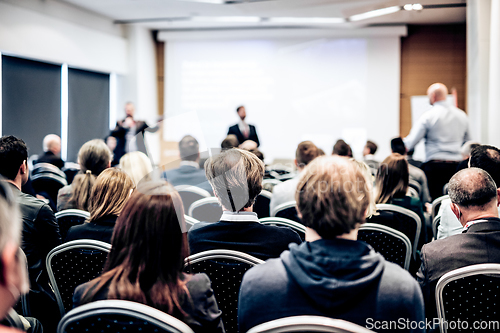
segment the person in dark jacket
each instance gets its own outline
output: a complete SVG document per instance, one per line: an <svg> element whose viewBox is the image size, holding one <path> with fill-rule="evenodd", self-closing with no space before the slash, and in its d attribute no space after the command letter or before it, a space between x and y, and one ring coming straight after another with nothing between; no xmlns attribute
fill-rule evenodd
<svg viewBox="0 0 500 333"><path fill-rule="evenodd" d="M423 299L419 286L409 273L395 264L386 261L367 244L356 240L358 227L364 221L371 194L367 186L367 182L358 166L348 159L336 156L315 158L304 170L298 184L296 198L298 209L307 228L306 241L300 245L292 244L289 251L284 251L278 259L271 259L252 268L244 275L240 291L238 307L239 331L244 332L261 323L289 316L316 315L346 320L379 332L383 330L383 322L397 321L417 321L421 327L414 330L403 325L397 328L402 331L425 332Z"/></svg>
<svg viewBox="0 0 500 333"><path fill-rule="evenodd" d="M257 147L261 145L254 125L250 125L245 122L246 114L246 110L244 106L239 106L236 110L240 120L238 123L230 127L228 131L227 135L235 135L237 138L240 145L244 143L245 141L250 140L256 143Z"/></svg>
<svg viewBox="0 0 500 333"><path fill-rule="evenodd" d="M79 239L92 239L101 241L111 243L111 237L114 229L115 223L130 195L134 187L134 183L127 173L117 168L108 168L97 177L91 193L89 210L90 214L90 218L88 222L80 225L74 226L69 229L65 240L66 242Z"/></svg>
<svg viewBox="0 0 500 333"><path fill-rule="evenodd" d="M54 134L50 134L45 136L43 140L43 146L44 154L39 157L33 164L42 163L48 163L53 165L61 169L64 167L64 161L60 158L61 146L61 141L60 137Z"/></svg>
<svg viewBox="0 0 500 333"><path fill-rule="evenodd" d="M185 259L189 253L185 231L186 227L182 202L179 194L171 185L163 181L141 182L128 200L117 222L113 233L111 250L106 261L102 275L95 279L76 288L73 299L75 306L98 300L111 299L129 300L145 304L165 312L185 322L197 333L203 332L212 333L224 332L220 311L216 302L209 278L204 274L191 275L182 273Z"/></svg>

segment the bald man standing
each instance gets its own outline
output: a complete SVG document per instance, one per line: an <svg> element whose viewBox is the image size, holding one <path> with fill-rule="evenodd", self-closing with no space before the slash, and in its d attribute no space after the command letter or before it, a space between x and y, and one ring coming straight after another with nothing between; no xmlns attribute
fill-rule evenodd
<svg viewBox="0 0 500 333"><path fill-rule="evenodd" d="M430 103L433 107L429 111L425 112L413 126L410 133L404 140L404 142L408 150L412 150L425 137L426 160L421 168L426 174L428 181L430 194L433 199L443 195L443 187L455 173L457 166L462 159L461 151L461 147L466 141L470 140L469 131L468 119L465 112L452 105L446 100L448 93L447 87L441 83L434 83L428 88L427 93Z"/></svg>

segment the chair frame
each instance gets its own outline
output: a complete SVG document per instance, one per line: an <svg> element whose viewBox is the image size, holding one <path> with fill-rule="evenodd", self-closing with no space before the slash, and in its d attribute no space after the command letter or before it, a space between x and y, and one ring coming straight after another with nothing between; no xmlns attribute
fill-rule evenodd
<svg viewBox="0 0 500 333"><path fill-rule="evenodd" d="M186 224L190 226L188 229L189 229L195 225L195 224L201 222L196 219L190 216L185 214L184 217Z"/></svg>
<svg viewBox="0 0 500 333"><path fill-rule="evenodd" d="M84 217L87 219L91 218L90 217L90 213L86 211L78 209L66 209L55 213L56 220L57 219L60 217L73 216Z"/></svg>
<svg viewBox="0 0 500 333"><path fill-rule="evenodd" d="M109 253L111 249L111 244L100 241L87 239L81 240L76 240L61 244L53 249L47 254L46 261L46 267L50 282L54 292L58 306L60 311L61 317L65 315L66 312L58 286L51 265L52 259L57 255L63 252L73 249L93 249L107 252Z"/></svg>
<svg viewBox="0 0 500 333"><path fill-rule="evenodd" d="M188 213L189 216L192 217L193 210L198 207L208 203L215 203L219 204L219 202L217 198L215 197L208 197L210 198L205 198L197 200L198 201L193 202L189 208Z"/></svg>
<svg viewBox="0 0 500 333"><path fill-rule="evenodd" d="M201 252L190 256L185 259L185 267L203 260L218 259L226 259L237 260L243 262L247 264L254 265L263 264L264 261L248 254L239 251L220 249L215 249Z"/></svg>
<svg viewBox="0 0 500 333"><path fill-rule="evenodd" d="M273 194L269 191L263 189L259 194L260 195L261 195L269 199L271 199L272 195Z"/></svg>
<svg viewBox="0 0 500 333"><path fill-rule="evenodd" d="M33 165L33 169L31 170L32 174L32 177L39 175L39 173L34 174L32 173L37 171L37 169L41 169L45 168L49 172L64 178L65 180L66 176L65 173L57 167L49 163L37 163Z"/></svg>
<svg viewBox="0 0 500 333"><path fill-rule="evenodd" d="M274 225L285 226L297 231L301 232L305 234L306 230L305 226L295 221L289 219L278 217L267 217L265 218L260 218L259 221L261 224L268 225Z"/></svg>
<svg viewBox="0 0 500 333"><path fill-rule="evenodd" d="M423 221L421 221L419 216L414 212L410 210L397 205L389 204L376 204L377 210L393 211L404 214L414 219L416 223L417 227L415 238L412 245L412 250L414 259L418 258L416 250L418 246Z"/></svg>
<svg viewBox="0 0 500 333"><path fill-rule="evenodd" d="M440 329L440 333L446 333L447 329L444 324L445 320L445 316L443 298L442 294L445 286L451 282L462 278L476 275L491 274L495 274L500 275L500 264L482 264L472 265L453 270L443 275L438 281L436 285L436 290L435 294L436 302L436 306L438 314Z"/></svg>
<svg viewBox="0 0 500 333"><path fill-rule="evenodd" d="M60 176L48 173L40 173L42 174L37 174L32 176L31 179L33 181L43 178L50 179L55 181L64 186L68 185L67 180L64 178L63 178Z"/></svg>
<svg viewBox="0 0 500 333"><path fill-rule="evenodd" d="M272 178L268 178L270 179L263 179L262 183L263 185L266 184L271 184L278 185L282 183L283 182L278 179Z"/></svg>
<svg viewBox="0 0 500 333"><path fill-rule="evenodd" d="M441 215L436 215L432 222L432 228L434 240L438 239L437 238L438 228L438 224L440 224L441 220Z"/></svg>
<svg viewBox="0 0 500 333"><path fill-rule="evenodd" d="M294 316L282 318L263 323L256 326L247 331L247 333L276 333L299 332L325 332L348 333L364 333L373 332L361 326L344 320L328 318L329 317L303 315L305 316Z"/></svg>
<svg viewBox="0 0 500 333"><path fill-rule="evenodd" d="M133 316L140 320L149 322L173 333L195 333L188 325L176 318L164 312L149 306L136 302L121 300L102 300L93 302L77 307L66 314L59 323L57 330L58 333L64 333L68 325L73 322L81 320L91 315L108 315L112 314Z"/></svg>
<svg viewBox="0 0 500 333"><path fill-rule="evenodd" d="M405 257L404 265L404 269L408 271L409 270L411 255L412 257L413 251L411 242L405 234L397 230L384 225L379 224L375 223L365 223L360 226L359 230L365 230L380 231L386 233L403 241L407 249Z"/></svg>
<svg viewBox="0 0 500 333"><path fill-rule="evenodd" d="M449 199L449 195L444 195L437 198L432 202L432 206L431 213L432 221L434 221L434 219L437 215L438 211L435 210L438 210L437 206L441 204L443 200L448 199Z"/></svg>
<svg viewBox="0 0 500 333"><path fill-rule="evenodd" d="M184 191L185 192L189 192L197 194L206 198L209 198L213 196L207 191L194 185L178 185L174 187L178 192Z"/></svg>
<svg viewBox="0 0 500 333"><path fill-rule="evenodd" d="M296 201L290 201L279 205L273 209L273 210L271 213L271 217L276 217L276 215L279 211L290 208L291 207L295 207L295 209L297 205Z"/></svg>

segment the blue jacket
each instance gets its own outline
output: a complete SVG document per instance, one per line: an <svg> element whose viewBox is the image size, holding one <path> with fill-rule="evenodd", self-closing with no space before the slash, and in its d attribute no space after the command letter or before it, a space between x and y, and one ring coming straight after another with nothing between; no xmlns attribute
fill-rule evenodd
<svg viewBox="0 0 500 333"><path fill-rule="evenodd" d="M165 178L168 182L174 186L183 185L189 185L198 187L204 189L213 195L213 190L206 177L204 169L196 168L194 166L184 165L176 169L169 170L163 173L163 178Z"/></svg>

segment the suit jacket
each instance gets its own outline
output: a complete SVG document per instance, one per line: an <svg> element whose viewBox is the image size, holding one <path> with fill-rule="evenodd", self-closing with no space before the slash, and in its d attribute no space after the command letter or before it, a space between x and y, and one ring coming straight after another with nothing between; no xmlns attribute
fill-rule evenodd
<svg viewBox="0 0 500 333"><path fill-rule="evenodd" d="M51 151L47 151L41 156L40 157L34 164L41 163L48 163L53 165L61 169L63 168L65 163L64 162L61 158L57 156L53 153Z"/></svg>
<svg viewBox="0 0 500 333"><path fill-rule="evenodd" d="M130 129L126 127L123 127L123 121L117 122L115 129L111 131L110 136L116 137L117 144L113 152L114 154L114 160L118 161L126 152L127 138L127 134ZM144 141L144 132L149 126L143 121L136 121L136 133L134 133L137 137L137 147L140 152L147 153Z"/></svg>
<svg viewBox="0 0 500 333"><path fill-rule="evenodd" d="M204 189L213 195L213 190L206 177L204 169L198 168L188 165L182 165L176 169L169 170L163 173L163 177L170 183L174 186L183 185L189 185L198 187Z"/></svg>
<svg viewBox="0 0 500 333"><path fill-rule="evenodd" d="M234 125L229 128L228 135L232 134L236 135L238 140L240 144L247 140L251 140L256 142L258 147L260 144L256 130L255 126L253 125L249 125L250 132L248 138L245 138L243 134L240 130L238 124Z"/></svg>
<svg viewBox="0 0 500 333"><path fill-rule="evenodd" d="M115 224L118 216L114 215L107 215L109 216L104 216L94 221L89 222L74 226L69 229L66 237L65 242L82 239L91 239L100 241L108 243L111 243L111 239Z"/></svg>
<svg viewBox="0 0 500 333"><path fill-rule="evenodd" d="M477 223L470 226L467 232L451 236L444 239L437 240L427 244L422 247L421 254L422 261L420 269L417 275L417 280L421 286L424 298L426 310L426 317L430 320L437 317L435 298L435 290L437 282L444 274L453 270L467 266L486 263L500 263L500 218L485 218L486 222Z"/></svg>

